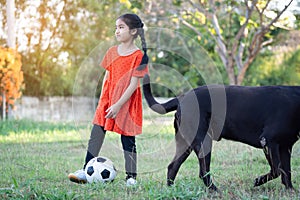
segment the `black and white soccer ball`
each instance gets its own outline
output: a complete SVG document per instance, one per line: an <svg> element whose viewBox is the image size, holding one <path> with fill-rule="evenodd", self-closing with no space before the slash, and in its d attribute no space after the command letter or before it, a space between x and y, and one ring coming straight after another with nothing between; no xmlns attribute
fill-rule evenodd
<svg viewBox="0 0 300 200"><path fill-rule="evenodd" d="M114 180L117 174L117 171L115 167L114 166L113 162L109 159L105 157L95 157L88 162L85 168L85 173L87 180L90 183L99 182L106 183L104 182L109 182Z"/></svg>

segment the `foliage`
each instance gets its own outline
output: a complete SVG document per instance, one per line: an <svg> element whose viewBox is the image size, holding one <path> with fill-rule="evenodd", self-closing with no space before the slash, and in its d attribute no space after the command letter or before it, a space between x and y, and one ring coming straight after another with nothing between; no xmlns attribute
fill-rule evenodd
<svg viewBox="0 0 300 200"><path fill-rule="evenodd" d="M39 1L30 1L16 0L16 24L18 39L18 51L22 54L22 59L25 83L28 87L24 90L24 95L35 96L68 96L72 95L73 86L76 74L82 62L89 54L91 50L103 41L109 39L113 34L115 18L124 10L117 0L108 0L102 1L94 0L90 1L84 0L65 0L53 1L49 0L41 2ZM0 8L5 14L5 1L0 1ZM2 27L6 27L6 17L4 14L2 23ZM114 6L117 2L119 6Z"/></svg>
<svg viewBox="0 0 300 200"><path fill-rule="evenodd" d="M95 39L93 34L87 26L94 26L94 22L91 20L87 23L88 20L96 16L90 16L84 12L80 5L85 2L64 0L53 3L43 3L37 6L37 14L33 16L26 16L26 20L32 21L31 28L26 27L24 31L28 39L28 43L26 48L23 52L24 74L26 84L31 86L24 93L25 95L36 96L68 96L72 95L72 88L75 76L79 65L92 46L91 38ZM18 5L17 16L21 15L23 10L32 8L32 5L24 3ZM34 28L34 24L40 24L42 25ZM43 33L48 32L50 37ZM54 20L54 23L48 23Z"/></svg>
<svg viewBox="0 0 300 200"><path fill-rule="evenodd" d="M212 44L214 53L218 55L220 58L226 71L228 78L230 84L242 84L245 75L248 69L262 48L272 43L276 31L271 34L272 30L284 27L283 25L277 26L281 23L286 23L280 19L280 17L287 7L275 12L268 7L270 0L264 1L257 0L255 1L239 1L227 0L222 2L216 1L201 1L197 2L191 1L187 1L188 9L181 5L176 8L178 21L195 32L200 38L208 38ZM271 12L275 13L273 17L266 16ZM292 1L287 1L286 4L289 5ZM274 26L276 21L278 25Z"/></svg>
<svg viewBox="0 0 300 200"><path fill-rule="evenodd" d="M282 84L289 85L300 85L300 49L297 50L297 51L290 53L292 55L288 55L287 58L288 59L285 59L280 70L280 71L282 75L282 80L284 80Z"/></svg>
<svg viewBox="0 0 300 200"><path fill-rule="evenodd" d="M142 2L133 0L64 0L54 1L50 0L44 1L32 1L16 0L17 37L18 50L22 56L24 79L26 87L22 94L33 96L51 96L90 95L91 86L102 78L98 68L84 72L80 69L92 50L100 44L113 38L114 25L116 17L126 12L137 13L143 20L147 27L161 27L180 32L189 37L188 45L197 42L204 48L213 59L222 75L225 84L232 83L233 79L237 80L241 68L237 67L240 63L235 60L238 56L245 63L253 60L246 60L250 47L263 24L267 26L270 19L259 12L265 5L264 1L259 0L249 20L246 15L248 11L244 1L227 0L223 1L192 1L170 0L162 1L154 0ZM152 61L175 68L193 86L201 85L204 81L190 67L186 60L176 57L176 54L166 53L162 59L156 53L150 52ZM260 40L268 45L270 41L276 41L275 37L282 29L271 26L269 31ZM0 0L0 6L2 21L1 27L6 27L5 0ZM78 75L83 77L80 83L83 89L74 93L75 79ZM245 24L243 35L239 41L237 50L234 54L235 37L243 28ZM236 57L230 62L234 68L231 72L225 66L224 61L233 55ZM217 41L222 41L226 48L227 52L223 59L218 49L220 45ZM160 87L156 87L157 95L163 96L167 95L172 96L170 92ZM212 22L214 15L218 21L219 28ZM98 67L98 56L92 65ZM100 85L94 94L99 95ZM6 42L3 37L0 41L1 45ZM281 10L270 10L276 14ZM227 73L233 73L234 78L230 77Z"/></svg>
<svg viewBox="0 0 300 200"><path fill-rule="evenodd" d="M244 85L256 85L260 86L267 85L300 85L300 64L299 66L300 59L300 49L289 53L281 54L269 52L265 52L258 57L253 64L249 72L245 78Z"/></svg>
<svg viewBox="0 0 300 200"><path fill-rule="evenodd" d="M139 12L150 26L167 27L190 36L193 40L199 42L214 60L219 70L222 74L223 78L225 84L242 84L244 77L261 50L263 50L276 43L276 36L285 29L295 28L290 26L289 18L284 17L280 17L285 10L285 7L268 7L269 1L235 1L231 0L219 1L178 1L168 0L163 3L159 1L153 1L146 3L143 9L148 12ZM184 74L184 66L178 70L188 79L192 73ZM190 80L194 83L201 83L201 80L196 78ZM159 13L153 18L149 18L154 12ZM163 4L165 8L163 11L158 10ZM173 58L165 63L174 63ZM291 3L288 0L286 4ZM269 16L272 12L272 17Z"/></svg>
<svg viewBox="0 0 300 200"><path fill-rule="evenodd" d="M21 61L21 55L18 53L13 49L0 47L0 101L0 105L2 105L3 99L4 101L3 97L6 98L5 101L7 104L13 106L16 99L20 98L22 94L22 89L24 89L23 77L23 73L21 67L22 66Z"/></svg>

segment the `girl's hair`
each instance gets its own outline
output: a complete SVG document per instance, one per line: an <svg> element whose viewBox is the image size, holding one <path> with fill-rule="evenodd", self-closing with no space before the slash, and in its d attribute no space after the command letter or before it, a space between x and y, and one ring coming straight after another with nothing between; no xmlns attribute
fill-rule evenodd
<svg viewBox="0 0 300 200"><path fill-rule="evenodd" d="M142 44L142 47L144 54L141 61L140 66L136 69L139 70L143 70L146 66L148 62L149 59L147 53L147 47L145 38L144 33L143 25L144 27L144 25L142 21L137 14L123 14L117 19L121 19L129 28L130 29L137 29L137 34L133 37L136 38L138 36L140 36Z"/></svg>

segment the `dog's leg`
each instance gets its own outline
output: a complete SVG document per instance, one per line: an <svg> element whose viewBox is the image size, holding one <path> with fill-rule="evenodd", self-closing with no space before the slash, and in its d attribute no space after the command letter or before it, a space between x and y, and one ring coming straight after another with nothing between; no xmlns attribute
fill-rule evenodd
<svg viewBox="0 0 300 200"><path fill-rule="evenodd" d="M175 120L174 125L176 133L175 137L176 145L176 152L174 157L172 161L169 165L168 167L167 180L167 185L169 186L173 184L178 171L181 165L187 158L190 154L192 150L190 146L191 145L188 145L183 137L180 132L177 125L177 120Z"/></svg>
<svg viewBox="0 0 300 200"><path fill-rule="evenodd" d="M280 147L280 157L282 165L281 176L282 183L284 184L287 189L293 189L293 186L291 180L291 164L290 166L291 158L291 149L293 148L285 147Z"/></svg>
<svg viewBox="0 0 300 200"><path fill-rule="evenodd" d="M194 146L194 150L197 156L199 164L199 177L202 179L204 183L209 189L213 191L217 191L217 187L213 184L211 177L210 171L211 153L212 145L212 141L211 139L207 137L204 141L200 147L200 145L196 145Z"/></svg>
<svg viewBox="0 0 300 200"><path fill-rule="evenodd" d="M170 186L173 184L179 169L181 165L187 158L190 154L191 153L191 149L190 148L186 149L183 153L181 150L182 150L182 147L178 147L178 145L176 145L176 152L175 157L174 157L172 162L170 163L168 167L167 178L167 185Z"/></svg>
<svg viewBox="0 0 300 200"><path fill-rule="evenodd" d="M199 176L203 181L206 187L213 191L217 191L218 190L216 186L213 184L210 173L210 169L211 153L211 148L209 149L206 148L208 147L203 147L203 144L201 149L197 145L194 149L194 150L198 158L199 164ZM210 151L208 152L203 152L205 151ZM211 144L210 145L211 147Z"/></svg>
<svg viewBox="0 0 300 200"><path fill-rule="evenodd" d="M281 166L279 151L279 145L275 143L269 141L264 137L261 138L261 143L264 150L265 155L271 168L270 172L255 179L254 187L255 186L259 186L267 182L276 178L280 175L280 164Z"/></svg>

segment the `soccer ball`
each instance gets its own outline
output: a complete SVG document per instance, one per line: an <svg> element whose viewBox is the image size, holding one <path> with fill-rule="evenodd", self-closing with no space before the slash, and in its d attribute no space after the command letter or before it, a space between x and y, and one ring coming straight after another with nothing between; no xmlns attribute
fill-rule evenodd
<svg viewBox="0 0 300 200"><path fill-rule="evenodd" d="M112 161L110 159L103 157L95 157L88 162L85 168L85 173L88 183L99 182L105 183L106 182L113 181L117 174L117 171L114 166Z"/></svg>

